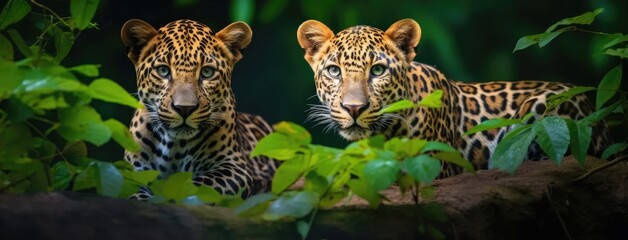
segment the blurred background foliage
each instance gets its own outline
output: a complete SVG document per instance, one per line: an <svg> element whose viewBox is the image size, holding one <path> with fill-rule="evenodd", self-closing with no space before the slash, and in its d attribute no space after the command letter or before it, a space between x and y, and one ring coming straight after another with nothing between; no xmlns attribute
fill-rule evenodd
<svg viewBox="0 0 628 240"><path fill-rule="evenodd" d="M238 110L261 115L273 124L284 119L303 124L308 104L317 102L311 69L303 59L302 52L296 40L296 29L304 20L315 19L323 22L336 32L357 24L370 25L384 30L398 19L413 18L422 26L423 35L414 60L436 66L451 79L468 82L500 80L540 80L568 82L577 85L596 86L607 71L618 64L616 59L597 52L604 38L580 32L566 33L541 50L536 47L512 53L515 43L520 37L544 31L549 25L563 18L573 16L602 7L604 11L588 29L605 32L628 32L628 1L618 0L547 1L543 0L515 1L489 0L474 1L468 0L415 1L409 0L348 0L344 1L324 0L230 0L145 0L121 1L103 0L93 20L99 29L82 32L63 64L69 66L93 63L102 65L101 75L115 80L131 93L136 91L134 66L128 59L119 35L120 28L127 20L135 18L144 20L157 28L177 19L185 18L203 22L216 31L237 20L246 21L254 29L253 41L245 51L243 59L236 65L232 79ZM104 118L115 118L127 124L132 116L132 109L96 101L94 105ZM340 147L348 144L333 133L324 133L322 126L314 127L312 123L304 124L313 135L314 143ZM93 158L113 161L121 159L123 150L113 142L89 152ZM15 28L32 29L41 17L41 9L33 9L32 13ZM67 15L68 0L40 1L62 15ZM35 39L37 32L31 34L24 32L25 39Z"/></svg>

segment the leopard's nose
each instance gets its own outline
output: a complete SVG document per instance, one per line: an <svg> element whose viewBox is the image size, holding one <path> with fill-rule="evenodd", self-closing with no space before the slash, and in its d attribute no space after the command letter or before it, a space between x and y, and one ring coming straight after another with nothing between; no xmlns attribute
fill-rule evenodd
<svg viewBox="0 0 628 240"><path fill-rule="evenodd" d="M347 104L341 103L342 108L346 110L350 115L351 117L355 119L363 112L368 108L369 104L368 102L365 104Z"/></svg>
<svg viewBox="0 0 628 240"><path fill-rule="evenodd" d="M175 111L184 119L188 119L186 118L191 115L198 107L198 104L182 105L184 104L179 105L177 104L173 104L172 106Z"/></svg>

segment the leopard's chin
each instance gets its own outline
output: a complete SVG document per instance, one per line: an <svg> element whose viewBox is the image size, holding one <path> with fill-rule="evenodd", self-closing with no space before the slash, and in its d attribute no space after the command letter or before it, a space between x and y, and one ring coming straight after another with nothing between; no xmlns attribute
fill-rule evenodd
<svg viewBox="0 0 628 240"><path fill-rule="evenodd" d="M173 128L168 131L169 136L174 139L178 139L185 140L193 138L194 136L198 134L199 130L200 129L193 128L187 125L183 124L179 126L174 128Z"/></svg>
<svg viewBox="0 0 628 240"><path fill-rule="evenodd" d="M353 126L348 128L342 129L339 130L339 135L345 139L349 141L356 141L369 137L372 133L372 131L368 129L363 128L356 125Z"/></svg>

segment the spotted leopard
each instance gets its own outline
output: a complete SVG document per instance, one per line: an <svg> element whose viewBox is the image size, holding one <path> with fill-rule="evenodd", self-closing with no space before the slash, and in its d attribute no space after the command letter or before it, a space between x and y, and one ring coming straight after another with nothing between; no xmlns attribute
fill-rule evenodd
<svg viewBox="0 0 628 240"><path fill-rule="evenodd" d="M249 155L258 140L269 133L271 128L261 117L249 114L236 112L234 95L231 86L231 75L234 64L242 58L242 51L251 42L252 32L246 23L236 22L215 33L204 24L190 20L180 20L172 22L157 30L142 20L133 19L126 22L121 31L121 37L128 50L128 56L135 66L137 77L138 97L144 108L136 111L131 122L130 130L135 140L142 147L140 152L125 152L125 160L132 164L136 170L159 170L161 179L176 172L189 171L193 173L195 183L210 186L224 194L239 194L243 197L268 190L278 162L265 157L250 158ZM140 198L150 197L148 192L141 192L135 197Z"/></svg>
<svg viewBox="0 0 628 240"><path fill-rule="evenodd" d="M297 31L298 42L304 51L304 57L313 70L317 95L322 104L313 107L310 116L338 131L341 136L348 140L357 140L376 134L383 134L388 137L401 136L441 141L456 147L477 169L485 169L498 143L510 128L505 127L468 135L462 134L487 119L498 118L520 118L533 111L536 119L547 110L547 97L566 91L573 86L569 84L539 81L464 83L447 79L443 73L431 66L413 61L421 35L421 29L418 23L411 19L403 19L393 24L385 31L369 26L354 26L335 34L323 23L313 20L309 20L301 24ZM435 90L443 90L442 104L440 108L432 109L420 107L394 114L379 114L379 110L401 99L409 99L416 103ZM585 95L579 95L550 112L549 114L579 119L592 112L592 105ZM609 143L609 133L604 123L594 126L590 152L598 156ZM528 155L529 160L544 156L538 146L532 145ZM462 169L451 166L444 166L442 175L446 176L459 173Z"/></svg>

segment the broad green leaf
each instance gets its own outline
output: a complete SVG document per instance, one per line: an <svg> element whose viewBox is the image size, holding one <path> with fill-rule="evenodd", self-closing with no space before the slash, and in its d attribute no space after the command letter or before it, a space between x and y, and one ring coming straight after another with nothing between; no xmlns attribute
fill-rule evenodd
<svg viewBox="0 0 628 240"><path fill-rule="evenodd" d="M372 136L368 138L367 139L368 146L378 149L382 149L386 140L386 137L382 134L377 134L379 135Z"/></svg>
<svg viewBox="0 0 628 240"><path fill-rule="evenodd" d="M616 56L622 58L628 58L628 48L617 48L615 49L607 49L605 52L605 54L613 56Z"/></svg>
<svg viewBox="0 0 628 240"><path fill-rule="evenodd" d="M582 167L583 166L591 140L592 129L589 125L569 119L563 119L566 121L569 132L570 146L571 152L578 161Z"/></svg>
<svg viewBox="0 0 628 240"><path fill-rule="evenodd" d="M421 153L425 153L431 151L451 152L458 152L458 150L451 146L445 143L434 141L428 141L426 145L422 148Z"/></svg>
<svg viewBox="0 0 628 240"><path fill-rule="evenodd" d="M494 129L521 123L521 119L509 119L499 118L495 118L493 119L489 119L485 121L484 121L468 130L468 131L463 134L465 135L470 135L479 132L491 129Z"/></svg>
<svg viewBox="0 0 628 240"><path fill-rule="evenodd" d="M171 175L164 181L163 187L161 193L166 199L170 199L175 200L177 203L186 197L197 193L198 189L194 184L192 180L192 172L178 172Z"/></svg>
<svg viewBox="0 0 628 240"><path fill-rule="evenodd" d="M4 35L0 34L0 61L6 60L7 61L13 61L14 57L13 45L12 44Z"/></svg>
<svg viewBox="0 0 628 240"><path fill-rule="evenodd" d="M559 35L567 30L564 27L563 29L553 32L549 32L542 34L539 40L538 44L540 48L544 47L546 45Z"/></svg>
<svg viewBox="0 0 628 240"><path fill-rule="evenodd" d="M138 143L134 139L129 130L125 125L113 118L107 120L102 123L110 129L112 138L121 146L127 150L132 152L136 152L141 149Z"/></svg>
<svg viewBox="0 0 628 240"><path fill-rule="evenodd" d="M384 149L394 152L399 160L400 159L417 155L427 144L428 142L425 140L414 138L411 139L407 138L393 138L388 141L384 144Z"/></svg>
<svg viewBox="0 0 628 240"><path fill-rule="evenodd" d="M403 100L398 101L387 106L383 108L378 112L379 114L396 112L400 111L417 107L418 105L409 100L405 99L401 99Z"/></svg>
<svg viewBox="0 0 628 240"><path fill-rule="evenodd" d="M126 199L130 196L138 192L140 188L140 187L137 183L130 181L126 179L123 179L123 183L122 187L118 196L118 198L122 198Z"/></svg>
<svg viewBox="0 0 628 240"><path fill-rule="evenodd" d="M251 153L251 158L259 155L263 155L280 160L287 160L293 158L297 152L300 148L299 144L289 140L291 139L283 133L274 132L264 137L259 141L254 149Z"/></svg>
<svg viewBox="0 0 628 240"><path fill-rule="evenodd" d="M591 12L587 12L578 16L563 19L552 25L545 31L546 33L554 31L558 26L575 24L588 25L592 23L597 15L603 12L604 10L603 8L599 8Z"/></svg>
<svg viewBox="0 0 628 240"><path fill-rule="evenodd" d="M70 162L75 163L76 163L83 159L87 157L87 147L84 141L77 141L75 142L67 142L64 147L61 153L63 156L63 158Z"/></svg>
<svg viewBox="0 0 628 240"><path fill-rule="evenodd" d="M274 125L273 128L276 132L282 133L288 136L292 140L302 145L309 145L311 142L311 135L306 129L299 125L291 122L286 121L282 121Z"/></svg>
<svg viewBox="0 0 628 240"><path fill-rule="evenodd" d="M117 197L122 189L123 181L123 177L119 170L111 163L107 162L95 162L97 166L96 172L99 180L99 184L97 186L97 191L101 194L107 196L113 197Z"/></svg>
<svg viewBox="0 0 628 240"><path fill-rule="evenodd" d="M611 156L615 154L623 151L627 149L628 147L628 142L620 142L622 143L617 143L613 144L606 149L605 150L602 155L602 159L606 160L607 159Z"/></svg>
<svg viewBox="0 0 628 240"><path fill-rule="evenodd" d="M77 29L82 30L88 27L96 11L99 4L99 0L71 0L70 5L70 12L72 16L72 19Z"/></svg>
<svg viewBox="0 0 628 240"><path fill-rule="evenodd" d="M618 107L621 107L621 101L617 101L609 106L595 111L584 118L579 120L579 122L582 122L587 124L591 124L599 122L612 112L616 111Z"/></svg>
<svg viewBox="0 0 628 240"><path fill-rule="evenodd" d="M603 105L615 95L621 83L622 73L622 65L620 64L606 73L599 85L596 96L596 109L600 109Z"/></svg>
<svg viewBox="0 0 628 240"><path fill-rule="evenodd" d="M570 141L569 129L566 122L561 117L555 116L549 116L541 119L533 124L533 129L536 135L536 141L544 152L553 160L558 164L560 163L568 148Z"/></svg>
<svg viewBox="0 0 628 240"><path fill-rule="evenodd" d="M474 173L475 171L474 167L473 166L470 162L463 158L461 154L458 152L441 152L434 154L434 158L438 159L445 162L449 162L457 165L462 167L468 172Z"/></svg>
<svg viewBox="0 0 628 240"><path fill-rule="evenodd" d="M439 176L442 167L440 161L428 155L423 154L415 157L406 158L403 162L403 165L406 172L416 180L423 184L429 184Z"/></svg>
<svg viewBox="0 0 628 240"><path fill-rule="evenodd" d="M538 34L521 37L517 42L515 47L513 51L513 53L519 50L522 50L526 48L539 42L542 36L546 34L542 33L540 34Z"/></svg>
<svg viewBox="0 0 628 240"><path fill-rule="evenodd" d="M411 176L406 174L402 174L399 178L398 180L398 184L402 194L405 194L411 188L416 186L416 180Z"/></svg>
<svg viewBox="0 0 628 240"><path fill-rule="evenodd" d="M126 90L116 83L109 79L103 78L98 78L91 83L88 87L90 96L94 98L109 102L116 103L128 106L135 108L142 108L143 106L140 102L129 94Z"/></svg>
<svg viewBox="0 0 628 240"><path fill-rule="evenodd" d="M69 164L63 161L60 161L55 164L52 169L53 181L53 185L52 183L53 190L57 191L61 191L66 189L71 181L73 177L73 175L68 168Z"/></svg>
<svg viewBox="0 0 628 240"><path fill-rule="evenodd" d="M97 69L101 66L100 65L88 64L84 64L86 65L73 66L75 67L68 68L68 70L77 72L88 77L97 77L99 74L99 70Z"/></svg>
<svg viewBox="0 0 628 240"><path fill-rule="evenodd" d="M618 44L624 42L628 41L628 35L624 35L620 33L617 33L613 34L608 37L607 38L607 43L602 47L605 48L609 48Z"/></svg>
<svg viewBox="0 0 628 240"><path fill-rule="evenodd" d="M85 140L96 145L101 145L108 141L111 138L112 132L102 121L99 114L92 107L86 106L78 106L67 109L62 109L60 112L60 121L61 125L58 131L65 139L71 142L81 140Z"/></svg>
<svg viewBox="0 0 628 240"><path fill-rule="evenodd" d="M418 105L430 108L440 108L442 103L441 98L442 100L443 92L442 90L435 90L427 96L422 99L419 103Z"/></svg>
<svg viewBox="0 0 628 240"><path fill-rule="evenodd" d="M377 159L366 163L366 167L364 169L364 173L363 177L372 189L372 190L377 192L385 189L397 180L398 175L400 170L399 166L399 162L395 160L383 160Z"/></svg>
<svg viewBox="0 0 628 240"><path fill-rule="evenodd" d="M72 32L66 32L62 30L58 27L55 27L53 31L56 54L55 59L57 63L61 62L67 55L71 49L74 43L75 38Z"/></svg>
<svg viewBox="0 0 628 240"><path fill-rule="evenodd" d="M7 32L14 44L17 48L25 57L29 57L33 56L33 52L32 51L19 33L14 29L8 29Z"/></svg>
<svg viewBox="0 0 628 240"><path fill-rule="evenodd" d="M326 179L331 179L331 177L324 177L320 175L315 171L309 171L305 177L305 179L303 189L319 193L319 195L323 196L327 191L330 185L328 180Z"/></svg>
<svg viewBox="0 0 628 240"><path fill-rule="evenodd" d="M31 134L30 130L28 126L22 123L12 123L8 125L4 129L0 129L0 162L4 160L5 161L17 160L17 159L26 155L31 148L33 140Z"/></svg>
<svg viewBox="0 0 628 240"><path fill-rule="evenodd" d="M274 175L272 183L272 193L279 194L284 191L294 183L298 178L302 176L307 167L307 160L302 157L295 157L282 163L277 169Z"/></svg>
<svg viewBox="0 0 628 240"><path fill-rule="evenodd" d="M230 11L230 15L231 21L243 21L249 23L253 20L253 18L255 11L255 1L253 0L232 0L231 2Z"/></svg>
<svg viewBox="0 0 628 240"><path fill-rule="evenodd" d="M26 188L26 192L47 192L51 190L49 184L52 179L49 178L50 174L48 170L44 167L44 163L40 161L32 161L29 168L33 170L31 174L29 174L28 180L30 185Z"/></svg>
<svg viewBox="0 0 628 240"><path fill-rule="evenodd" d="M547 99L547 105L546 112L547 112L557 107L561 104L569 100L575 96L592 90L595 90L597 88L591 87L576 86L576 87L571 88L568 90L559 94L550 96ZM541 114L543 113L538 113Z"/></svg>
<svg viewBox="0 0 628 240"><path fill-rule="evenodd" d="M144 186L146 186L151 182L155 180L159 176L160 172L156 170L145 170L141 171L125 171L123 172L123 176L127 179Z"/></svg>
<svg viewBox="0 0 628 240"><path fill-rule="evenodd" d="M200 185L196 194L203 202L208 203L218 203L222 202L225 197L219 192L215 189L206 185Z"/></svg>
<svg viewBox="0 0 628 240"><path fill-rule="evenodd" d="M290 192L282 194L281 196L271 203L265 213L263 214L263 218L267 220L276 220L280 219L284 217L291 217L298 218L303 217L311 212L317 205L319 200L319 196L317 193L308 191L300 191L298 192Z"/></svg>
<svg viewBox="0 0 628 240"><path fill-rule="evenodd" d="M351 191L360 197L367 201L372 208L377 208L382 201L383 200L382 196L375 191L370 186L365 180L359 179L350 179L347 183Z"/></svg>
<svg viewBox="0 0 628 240"><path fill-rule="evenodd" d="M2 79L0 82L0 99L4 99L6 94L14 89L20 85L22 79L22 72L18 69L17 65L7 62L0 62L0 72L2 72Z"/></svg>
<svg viewBox="0 0 628 240"><path fill-rule="evenodd" d="M490 160L489 168L494 169L501 169L513 174L527 156L530 144L531 144L535 137L535 131L532 130L532 125L525 125L509 132L505 136L502 141L498 143Z"/></svg>
<svg viewBox="0 0 628 240"><path fill-rule="evenodd" d="M307 239L308 234L310 230L310 226L307 222L303 221L298 221L297 224L297 231L301 237L301 239Z"/></svg>
<svg viewBox="0 0 628 240"><path fill-rule="evenodd" d="M247 199L240 205L234 210L236 215L243 216L250 216L259 214L263 212L268 206L271 201L278 197L272 193L262 193L253 196Z"/></svg>
<svg viewBox="0 0 628 240"><path fill-rule="evenodd" d="M30 4L25 0L8 0L1 13L0 14L0 30L4 30L8 26L19 21L27 15L31 10Z"/></svg>
<svg viewBox="0 0 628 240"><path fill-rule="evenodd" d="M98 183L97 174L98 169L97 168L95 164L89 163L87 167L79 171L75 179L73 186L73 191L78 191L91 188L96 187Z"/></svg>

